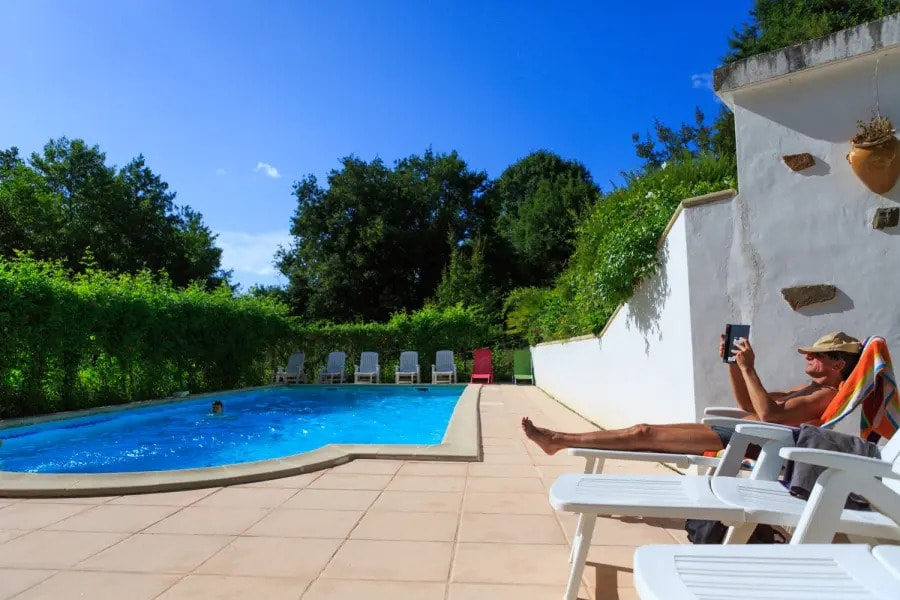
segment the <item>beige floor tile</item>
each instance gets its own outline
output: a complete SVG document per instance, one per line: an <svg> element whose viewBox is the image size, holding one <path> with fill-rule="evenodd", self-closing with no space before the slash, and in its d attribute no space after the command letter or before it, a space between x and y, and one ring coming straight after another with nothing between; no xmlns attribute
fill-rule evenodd
<svg viewBox="0 0 900 600"><path fill-rule="evenodd" d="M249 536L329 538L345 539L362 516L363 511L316 510L306 509L275 509L243 534Z"/></svg>
<svg viewBox="0 0 900 600"><path fill-rule="evenodd" d="M468 463L464 463L429 461L411 461L406 463L397 471L397 475L429 476L466 476Z"/></svg>
<svg viewBox="0 0 900 600"><path fill-rule="evenodd" d="M70 567L91 556L123 540L127 534L110 533L53 531L35 531L0 545L0 567L23 567L52 569Z"/></svg>
<svg viewBox="0 0 900 600"><path fill-rule="evenodd" d="M311 580L317 576L329 561L341 543L341 540L328 539L277 538L271 537L243 537L237 539L197 569L196 574L213 574L261 577L288 577Z"/></svg>
<svg viewBox="0 0 900 600"><path fill-rule="evenodd" d="M540 493L544 493L544 488L540 479L528 477L468 477L467 491L472 492L506 492L517 493L521 492Z"/></svg>
<svg viewBox="0 0 900 600"><path fill-rule="evenodd" d="M629 546L598 546L592 545L588 554L584 575L585 580L589 589L602 592L599 596L609 594L611 590L622 587L633 587L633 556L636 548Z"/></svg>
<svg viewBox="0 0 900 600"><path fill-rule="evenodd" d="M6 600L27 589L54 575L56 571L52 570L12 569L0 569L0 598Z"/></svg>
<svg viewBox="0 0 900 600"><path fill-rule="evenodd" d="M355 474L368 474L395 475L403 464L403 461L394 460L366 459L357 459L331 469L331 473L337 473L346 474L350 473Z"/></svg>
<svg viewBox="0 0 900 600"><path fill-rule="evenodd" d="M539 478L540 474L535 466L529 465L494 465L479 463L470 463L468 471L469 477L499 477L508 478L513 477L517 478L522 477L529 478L527 477Z"/></svg>
<svg viewBox="0 0 900 600"><path fill-rule="evenodd" d="M184 573L191 572L235 538L228 536L198 535L177 535L141 533L133 536L79 564L77 568L87 570L165 573Z"/></svg>
<svg viewBox="0 0 900 600"><path fill-rule="evenodd" d="M253 598L264 600L297 600L309 584L306 579L286 578L244 577L213 575L189 575L158 597L158 600L243 600Z"/></svg>
<svg viewBox="0 0 900 600"><path fill-rule="evenodd" d="M465 543L458 543L453 572L451 576L451 582L551 585L560 585L566 582L569 570L568 558L569 545L527 544Z"/></svg>
<svg viewBox="0 0 900 600"><path fill-rule="evenodd" d="M601 517L596 519L594 532L592 538L592 544L601 545L629 546L633 547L648 544L669 544L673 542L671 534L664 528L649 524L641 519L628 517L616 518ZM560 513L558 516L569 539L573 537L577 522L577 515L569 513Z"/></svg>
<svg viewBox="0 0 900 600"><path fill-rule="evenodd" d="M348 540L339 550L321 576L333 579L362 579L445 582L449 571L453 544L442 542Z"/></svg>
<svg viewBox="0 0 900 600"><path fill-rule="evenodd" d="M578 473L583 473L583 465L581 465L576 468L564 466L555 466L539 465L537 468L542 478L550 480L554 480L560 476L565 474Z"/></svg>
<svg viewBox="0 0 900 600"><path fill-rule="evenodd" d="M308 473L292 476L272 479L250 483L242 484L234 487L265 488L269 488L302 489L306 487L326 471L318 471L316 472Z"/></svg>
<svg viewBox="0 0 900 600"><path fill-rule="evenodd" d="M424 476L412 476L398 475L391 481L385 489L391 491L420 491L443 492L460 492L464 491L466 484L466 478L461 476L448 476L444 477Z"/></svg>
<svg viewBox="0 0 900 600"><path fill-rule="evenodd" d="M180 576L142 573L122 573L79 571L66 571L56 575L16 597L16 600L41 600L71 598L89 598L93 600L120 600L124 598L131 600L152 600L178 580Z"/></svg>
<svg viewBox="0 0 900 600"><path fill-rule="evenodd" d="M0 530L11 529L38 529L52 524L89 509L92 505L82 504L56 504L32 502L19 502L0 509Z"/></svg>
<svg viewBox="0 0 900 600"><path fill-rule="evenodd" d="M331 579L317 579L303 596L303 600L444 600L445 583L378 581L374 580L366 581Z"/></svg>
<svg viewBox="0 0 900 600"><path fill-rule="evenodd" d="M533 464L532 459L526 452L496 453L486 448L482 463L486 465L503 465L526 466Z"/></svg>
<svg viewBox="0 0 900 600"><path fill-rule="evenodd" d="M221 488L207 488L205 489L189 490L149 494L127 495L109 501L110 504L148 505L171 506L188 506Z"/></svg>
<svg viewBox="0 0 900 600"><path fill-rule="evenodd" d="M372 511L365 514L351 535L351 539L387 540L426 541L453 541L456 535L459 517L457 513L423 512L404 512Z"/></svg>
<svg viewBox="0 0 900 600"><path fill-rule="evenodd" d="M111 532L136 533L167 517L178 509L178 507L121 505L99 505L61 521L47 527L48 530Z"/></svg>
<svg viewBox="0 0 900 600"><path fill-rule="evenodd" d="M365 510L370 507L381 492L361 490L331 490L303 489L283 504L280 508L285 509L322 509L345 510Z"/></svg>
<svg viewBox="0 0 900 600"><path fill-rule="evenodd" d="M288 488L252 488L230 487L221 489L203 498L194 504L195 507L240 508L248 507L253 508L271 508L278 507L295 494L295 490Z"/></svg>
<svg viewBox="0 0 900 600"><path fill-rule="evenodd" d="M5 542L27 534L33 530L4 529L0 531L0 544Z"/></svg>
<svg viewBox="0 0 900 600"><path fill-rule="evenodd" d="M371 510L376 511L438 512L459 513L463 493L443 492L414 492L384 491L372 506Z"/></svg>
<svg viewBox="0 0 900 600"><path fill-rule="evenodd" d="M522 585L451 583L449 587L449 600L558 600L562 597L565 585L549 586Z"/></svg>
<svg viewBox="0 0 900 600"><path fill-rule="evenodd" d="M146 533L163 534L197 534L220 535L239 535L267 515L270 509L258 508L227 508L192 506L179 511L146 529Z"/></svg>
<svg viewBox="0 0 900 600"><path fill-rule="evenodd" d="M567 541L556 518L551 515L526 515L463 513L461 520L459 534L459 542L485 542L535 544L566 544Z"/></svg>
<svg viewBox="0 0 900 600"><path fill-rule="evenodd" d="M539 494L535 493L510 493L488 492L468 492L465 497L463 508L463 512L497 513L514 514L542 514L547 515L554 514L546 493Z"/></svg>
<svg viewBox="0 0 900 600"><path fill-rule="evenodd" d="M308 489L356 490L381 490L385 488L392 478L392 475L353 474L353 473L344 474L340 473L326 473L317 479L308 486Z"/></svg>

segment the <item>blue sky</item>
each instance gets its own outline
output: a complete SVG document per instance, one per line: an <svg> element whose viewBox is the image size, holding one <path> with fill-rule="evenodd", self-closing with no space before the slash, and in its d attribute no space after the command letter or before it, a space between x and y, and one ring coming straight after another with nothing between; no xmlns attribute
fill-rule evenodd
<svg viewBox="0 0 900 600"><path fill-rule="evenodd" d="M603 188L623 170L637 166L630 133L651 127L653 117L674 125L692 118L695 105L714 115L719 107L709 87L710 71L720 63L730 29L748 20L751 0L697 0L687 3L652 0L626 2L502 0L382 0L186 2L175 0L96 1L3 0L0 4L0 147L17 146L26 154L63 135L99 145L111 163L122 165L140 152L178 195L177 201L201 212L224 251L224 265L245 288L254 283L286 283L270 264L278 243L286 243L293 210L292 183L311 172L321 179L349 153L366 160L381 157L386 163L431 148L441 153L456 149L471 166L497 178L504 168L537 148L583 162Z"/></svg>

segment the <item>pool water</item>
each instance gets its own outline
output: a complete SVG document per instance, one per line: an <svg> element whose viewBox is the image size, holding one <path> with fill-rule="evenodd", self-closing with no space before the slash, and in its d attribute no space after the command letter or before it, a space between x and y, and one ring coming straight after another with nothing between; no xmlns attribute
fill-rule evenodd
<svg viewBox="0 0 900 600"><path fill-rule="evenodd" d="M331 443L360 444L440 444L464 385L419 387L405 386L311 386L275 387L121 410L0 430L0 470L41 473L100 473L171 470L216 466L278 458L313 450ZM216 398L224 402L224 413L213 416L210 405Z"/></svg>

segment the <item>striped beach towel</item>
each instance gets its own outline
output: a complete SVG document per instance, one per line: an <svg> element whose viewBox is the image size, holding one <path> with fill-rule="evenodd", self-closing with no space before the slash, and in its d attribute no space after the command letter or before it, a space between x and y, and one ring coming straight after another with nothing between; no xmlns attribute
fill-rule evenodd
<svg viewBox="0 0 900 600"><path fill-rule="evenodd" d="M890 439L900 426L900 401L898 397L891 359L885 340L881 337L873 336L865 341L861 357L857 366L842 386L823 414L821 427L830 428L849 416L856 408L861 406L859 428L861 438L876 442L882 437Z"/></svg>

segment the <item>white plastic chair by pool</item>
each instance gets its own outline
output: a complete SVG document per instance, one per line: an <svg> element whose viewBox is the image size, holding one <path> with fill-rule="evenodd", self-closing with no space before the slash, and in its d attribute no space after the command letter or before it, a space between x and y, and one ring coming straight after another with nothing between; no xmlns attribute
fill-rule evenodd
<svg viewBox="0 0 900 600"><path fill-rule="evenodd" d="M304 371L305 355L302 351L291 355L286 366L278 368L274 377L274 383L299 383L306 380Z"/></svg>
<svg viewBox="0 0 900 600"><path fill-rule="evenodd" d="M405 351L400 354L399 364L395 372L395 383L399 384L404 382L413 383L421 383L420 373L420 369L417 352L413 351Z"/></svg>
<svg viewBox="0 0 900 600"><path fill-rule="evenodd" d="M366 382L371 383L379 383L380 379L380 372L379 357L377 352L362 352L360 356L360 363L355 366L354 383Z"/></svg>
<svg viewBox="0 0 900 600"><path fill-rule="evenodd" d="M432 365L432 384L447 383L454 384L457 380L457 372L452 350L442 350L436 352L436 357L435 364Z"/></svg>
<svg viewBox="0 0 900 600"><path fill-rule="evenodd" d="M346 354L341 351L330 352L328 357L327 366L319 370L318 383L344 383L345 379L345 372Z"/></svg>

